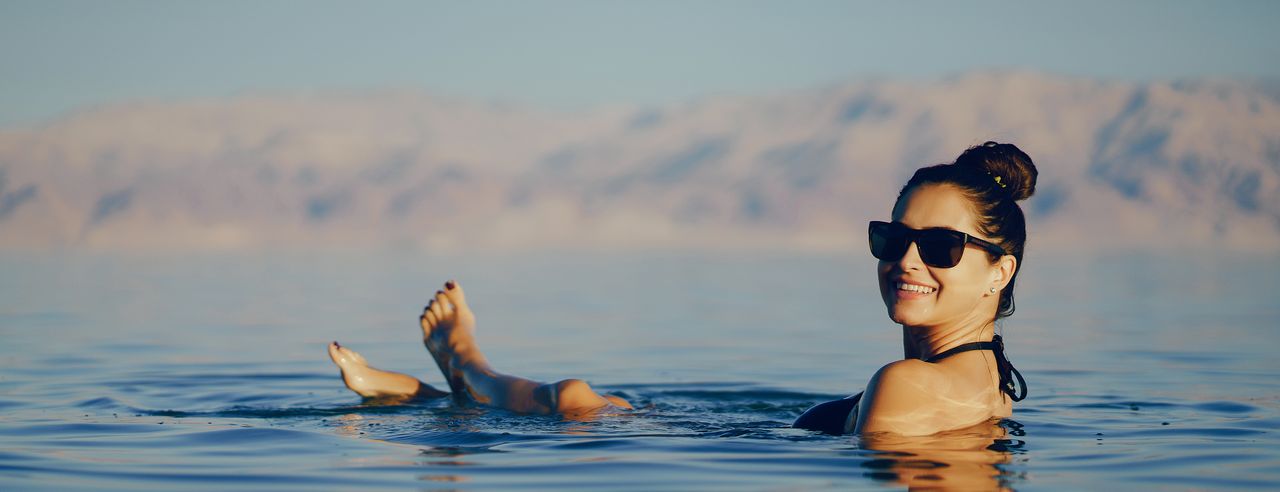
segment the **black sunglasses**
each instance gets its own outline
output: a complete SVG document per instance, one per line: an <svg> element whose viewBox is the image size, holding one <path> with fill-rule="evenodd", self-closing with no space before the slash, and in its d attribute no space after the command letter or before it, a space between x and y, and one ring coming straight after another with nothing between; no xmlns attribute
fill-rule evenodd
<svg viewBox="0 0 1280 492"><path fill-rule="evenodd" d="M918 230L909 228L902 224L879 221L871 221L869 225L869 242L872 255L881 261L898 261L905 255L911 243L916 243L921 260L927 265L939 268L952 268L961 260L966 244L973 244L998 257L1006 254L1005 250L997 245L962 232L944 228L933 228Z"/></svg>

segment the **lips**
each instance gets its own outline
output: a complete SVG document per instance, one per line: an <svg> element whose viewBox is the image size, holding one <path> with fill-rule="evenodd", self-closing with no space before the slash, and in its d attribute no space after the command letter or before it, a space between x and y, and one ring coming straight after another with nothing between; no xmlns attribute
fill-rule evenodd
<svg viewBox="0 0 1280 492"><path fill-rule="evenodd" d="M937 290L936 288L924 285L905 282L901 281L897 281L895 284L897 290L900 291L910 292L920 294L931 294Z"/></svg>
<svg viewBox="0 0 1280 492"><path fill-rule="evenodd" d="M891 296L898 301L902 301L921 300L930 298L938 291L937 287L914 281L904 279L902 276L891 280L890 284L892 287Z"/></svg>

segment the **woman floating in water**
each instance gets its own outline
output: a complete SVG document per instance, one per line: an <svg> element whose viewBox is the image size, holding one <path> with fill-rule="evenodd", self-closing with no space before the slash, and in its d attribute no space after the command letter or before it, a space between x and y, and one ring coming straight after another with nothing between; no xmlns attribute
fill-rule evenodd
<svg viewBox="0 0 1280 492"><path fill-rule="evenodd" d="M863 394L814 406L795 421L795 427L833 433L924 435L969 427L1013 414L1011 404L1027 395L1023 379L1004 356L1002 338L995 333L995 321L1014 313L1014 281L1021 265L1026 238L1025 217L1017 202L1033 195L1038 173L1029 156L1013 145L990 142L966 150L954 163L919 168L900 192L892 210L892 222L871 221L869 233L870 252L880 261L877 270L881 295L890 318L903 327L904 359L884 365L871 379ZM573 379L547 384L499 373L491 368L472 337L475 321L459 285L451 281L430 301L421 318L425 344L444 374L455 397L520 412L578 414L614 407L631 408L623 399L596 394L584 381ZM407 375L373 369L358 354L334 342L329 350L348 387L362 396L399 399L442 396L446 394Z"/></svg>

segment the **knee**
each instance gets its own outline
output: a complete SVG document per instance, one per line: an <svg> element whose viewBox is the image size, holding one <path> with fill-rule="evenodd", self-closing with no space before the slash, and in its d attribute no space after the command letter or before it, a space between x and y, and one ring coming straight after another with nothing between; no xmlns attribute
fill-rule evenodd
<svg viewBox="0 0 1280 492"><path fill-rule="evenodd" d="M595 394L594 393L588 383L580 379L566 379L555 383L556 390L562 399L569 396L578 396L585 393Z"/></svg>
<svg viewBox="0 0 1280 492"><path fill-rule="evenodd" d="M602 406L602 400L585 381L578 379L567 379L555 383L556 394L555 403L556 411L561 412L572 410L577 410Z"/></svg>

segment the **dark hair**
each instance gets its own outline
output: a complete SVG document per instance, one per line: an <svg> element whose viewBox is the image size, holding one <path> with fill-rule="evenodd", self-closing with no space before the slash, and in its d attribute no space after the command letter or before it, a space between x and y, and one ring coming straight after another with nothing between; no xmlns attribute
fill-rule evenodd
<svg viewBox="0 0 1280 492"><path fill-rule="evenodd" d="M918 169L900 192L897 202L909 191L923 184L946 184L958 188L971 204L976 217L978 230L992 242L999 245L1017 259L1017 268L1001 295L995 319L1011 316L1014 311L1014 282L1021 268L1026 237L1025 216L1016 201L1024 200L1033 195L1038 172L1030 157L1014 145L989 142L967 149L951 164L939 164Z"/></svg>

